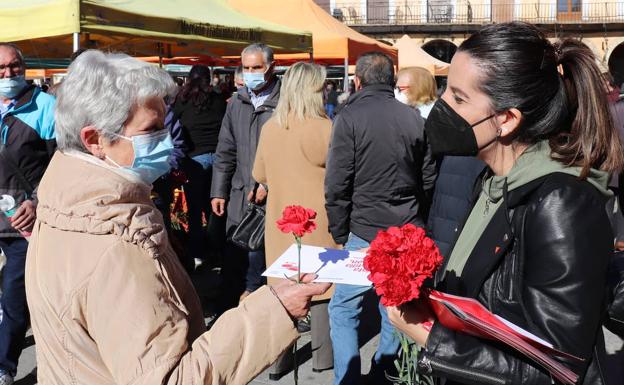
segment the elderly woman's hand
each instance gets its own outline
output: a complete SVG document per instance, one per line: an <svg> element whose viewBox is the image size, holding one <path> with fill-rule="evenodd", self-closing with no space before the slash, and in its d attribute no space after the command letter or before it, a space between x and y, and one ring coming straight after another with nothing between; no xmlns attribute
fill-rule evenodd
<svg viewBox="0 0 624 385"><path fill-rule="evenodd" d="M430 331L423 325L427 322L435 320L429 308L425 304L418 301L414 301L402 305L398 307L390 306L386 308L390 322L399 330L411 338L421 346L425 346Z"/></svg>
<svg viewBox="0 0 624 385"><path fill-rule="evenodd" d="M307 315L312 297L323 294L331 287L331 283L315 283L311 282L317 277L313 274L302 274L301 283L297 284L296 282L290 280L286 280L272 287L273 291L280 301L288 313L294 320L302 318Z"/></svg>

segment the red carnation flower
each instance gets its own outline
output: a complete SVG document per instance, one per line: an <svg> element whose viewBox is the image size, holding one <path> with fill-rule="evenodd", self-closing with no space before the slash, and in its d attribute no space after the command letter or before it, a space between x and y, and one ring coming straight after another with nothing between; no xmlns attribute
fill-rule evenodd
<svg viewBox="0 0 624 385"><path fill-rule="evenodd" d="M316 227L316 223L312 220L315 219L317 214L314 210L295 205L291 206L287 206L283 211L282 218L277 221L277 225L280 230L285 233L292 233L297 237L301 237L306 233L311 233Z"/></svg>
<svg viewBox="0 0 624 385"><path fill-rule="evenodd" d="M380 231L377 236L372 242L364 260L364 268L370 272L368 278L373 284L378 295L380 295L382 304L386 306L397 306L419 297L423 283L428 278L432 277L434 273L441 264L443 260L435 243L427 237L424 230L411 224L400 227L391 227L385 231Z"/></svg>

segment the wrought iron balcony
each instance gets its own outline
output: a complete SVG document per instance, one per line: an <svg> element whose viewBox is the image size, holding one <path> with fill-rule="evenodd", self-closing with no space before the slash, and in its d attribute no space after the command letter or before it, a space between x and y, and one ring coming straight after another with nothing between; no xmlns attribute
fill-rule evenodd
<svg viewBox="0 0 624 385"><path fill-rule="evenodd" d="M333 16L350 26L379 25L460 24L481 24L512 21L523 21L539 24L551 24L616 23L624 23L624 0L586 3L581 0L550 0L532 3L517 2L513 3L501 3L497 1L474 3L468 0L434 0L412 1L408 0L380 1L367 1L369 2L344 3L337 1L336 6L332 11Z"/></svg>

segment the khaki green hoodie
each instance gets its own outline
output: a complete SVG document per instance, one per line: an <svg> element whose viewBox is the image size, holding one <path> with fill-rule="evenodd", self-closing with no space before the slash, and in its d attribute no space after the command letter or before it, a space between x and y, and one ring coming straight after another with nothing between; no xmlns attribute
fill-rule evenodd
<svg viewBox="0 0 624 385"><path fill-rule="evenodd" d="M528 183L546 175L557 172L578 176L581 172L581 167L569 167L551 158L551 150L547 141L541 141L529 147L518 159L508 174L504 176L492 176L484 179L482 190L476 203L472 210L451 254L446 268L446 272L453 272L460 277L466 262L480 237L503 201L503 188L506 182L508 191L512 191ZM607 172L591 169L587 180L606 196L613 195L606 187L610 176Z"/></svg>

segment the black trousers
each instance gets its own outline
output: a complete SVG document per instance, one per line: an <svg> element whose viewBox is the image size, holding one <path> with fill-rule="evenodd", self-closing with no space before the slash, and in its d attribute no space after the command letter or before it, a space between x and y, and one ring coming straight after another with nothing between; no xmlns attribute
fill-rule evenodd
<svg viewBox="0 0 624 385"><path fill-rule="evenodd" d="M6 263L3 270L1 305L2 311L2 320L0 324L0 369L15 375L19 357L23 347L29 319L29 313L26 300L25 285L25 265L28 242L23 238L0 238L0 246L6 257Z"/></svg>

